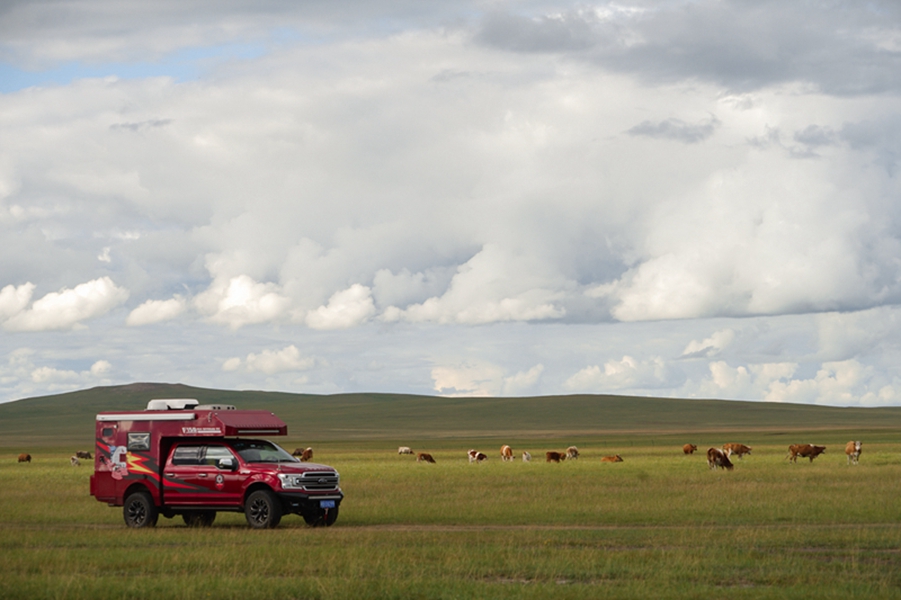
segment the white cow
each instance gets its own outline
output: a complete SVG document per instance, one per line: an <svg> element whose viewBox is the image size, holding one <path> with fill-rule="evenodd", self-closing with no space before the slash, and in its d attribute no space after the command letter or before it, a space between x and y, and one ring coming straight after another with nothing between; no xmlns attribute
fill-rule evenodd
<svg viewBox="0 0 901 600"><path fill-rule="evenodd" d="M862 442L858 441L849 441L846 446L845 450L847 457L849 465L853 464L857 465L861 451Z"/></svg>

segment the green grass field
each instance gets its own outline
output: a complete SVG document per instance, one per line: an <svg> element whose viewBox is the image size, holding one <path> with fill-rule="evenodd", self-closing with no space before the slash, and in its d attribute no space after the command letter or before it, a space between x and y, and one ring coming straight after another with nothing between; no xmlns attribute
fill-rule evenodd
<svg viewBox="0 0 901 600"><path fill-rule="evenodd" d="M669 427L589 433L584 422L567 434L565 421L545 419L538 435L491 436L480 426L464 436L426 428L417 438L403 426L398 439L354 436L316 442L315 459L338 468L346 496L338 522L331 528L307 528L298 516L286 516L277 530L251 531L240 514L220 513L211 529L188 529L180 519L162 520L154 530L129 530L123 523L121 510L95 501L88 493L89 466L69 466L73 442L60 424L57 438L41 438L31 464L17 464L15 456L29 437L6 438L0 451L0 599L223 598L311 599L354 598L901 598L901 437L891 423L820 423L812 410L810 430L794 423L780 430L779 412L744 434L727 419L722 432L710 427L680 433ZM755 449L730 472L708 470L703 450L730 441L746 442ZM790 463L784 458L789 442L823 443L828 451L813 462ZM582 452L580 460L548 465L543 459L545 450L561 450L574 442ZM848 466L842 448L851 436L864 440L860 466ZM438 464L423 464L395 452L399 443L433 453ZM490 456L484 464L469 464L464 453L474 447ZM498 452L501 443L510 443L518 460L502 464ZM280 443L290 449L309 440L296 429ZM680 450L684 442L698 443L702 453L686 457ZM449 422L452 432L465 426L466 416L457 414ZM621 453L624 463L600 463L600 456ZM366 421L378 423L377 407L365 406ZM518 459L522 449L533 453L531 464ZM631 416L636 429L643 424L641 413ZM362 420L346 424L359 431Z"/></svg>

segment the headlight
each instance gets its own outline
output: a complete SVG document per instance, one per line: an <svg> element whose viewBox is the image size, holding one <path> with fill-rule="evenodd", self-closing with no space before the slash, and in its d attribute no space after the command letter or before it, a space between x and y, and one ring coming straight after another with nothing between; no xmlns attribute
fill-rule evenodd
<svg viewBox="0 0 901 600"><path fill-rule="evenodd" d="M283 489L302 489L304 481L302 477L298 475L286 474L278 474Z"/></svg>

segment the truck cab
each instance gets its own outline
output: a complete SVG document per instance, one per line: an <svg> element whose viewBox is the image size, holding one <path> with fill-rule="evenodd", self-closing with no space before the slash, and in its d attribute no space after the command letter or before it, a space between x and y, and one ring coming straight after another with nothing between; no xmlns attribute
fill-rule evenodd
<svg viewBox="0 0 901 600"><path fill-rule="evenodd" d="M168 518L180 515L188 526L210 526L219 511L244 512L250 527L269 528L277 526L284 514L298 514L310 525L333 525L344 495L339 486L339 473L325 465L301 462L276 444L257 435L286 435L287 427L278 417L265 411L240 411L228 405L201 405L193 399L151 400L146 411L97 414L95 471L91 478L91 495L111 506L122 506L125 523L131 527L154 526L160 514Z"/></svg>

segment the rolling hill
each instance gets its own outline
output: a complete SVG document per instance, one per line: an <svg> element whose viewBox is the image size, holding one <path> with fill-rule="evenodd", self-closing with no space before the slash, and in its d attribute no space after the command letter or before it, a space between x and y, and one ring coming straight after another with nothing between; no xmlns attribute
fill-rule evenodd
<svg viewBox="0 0 901 600"><path fill-rule="evenodd" d="M384 442L401 440L510 439L614 437L631 436L678 436L728 432L762 435L799 435L809 432L870 432L892 439L901 431L901 407L871 408L844 408L742 401L700 400L602 395L580 395L502 398L452 398L406 395L353 393L324 396L275 392L214 390L175 384L139 383L121 386L103 387L0 404L0 447L12 450L23 446L70 447L91 446L95 413L105 411L144 408L148 400L156 398L196 398L202 403L226 403L242 408L271 410L288 423L288 440Z"/></svg>

